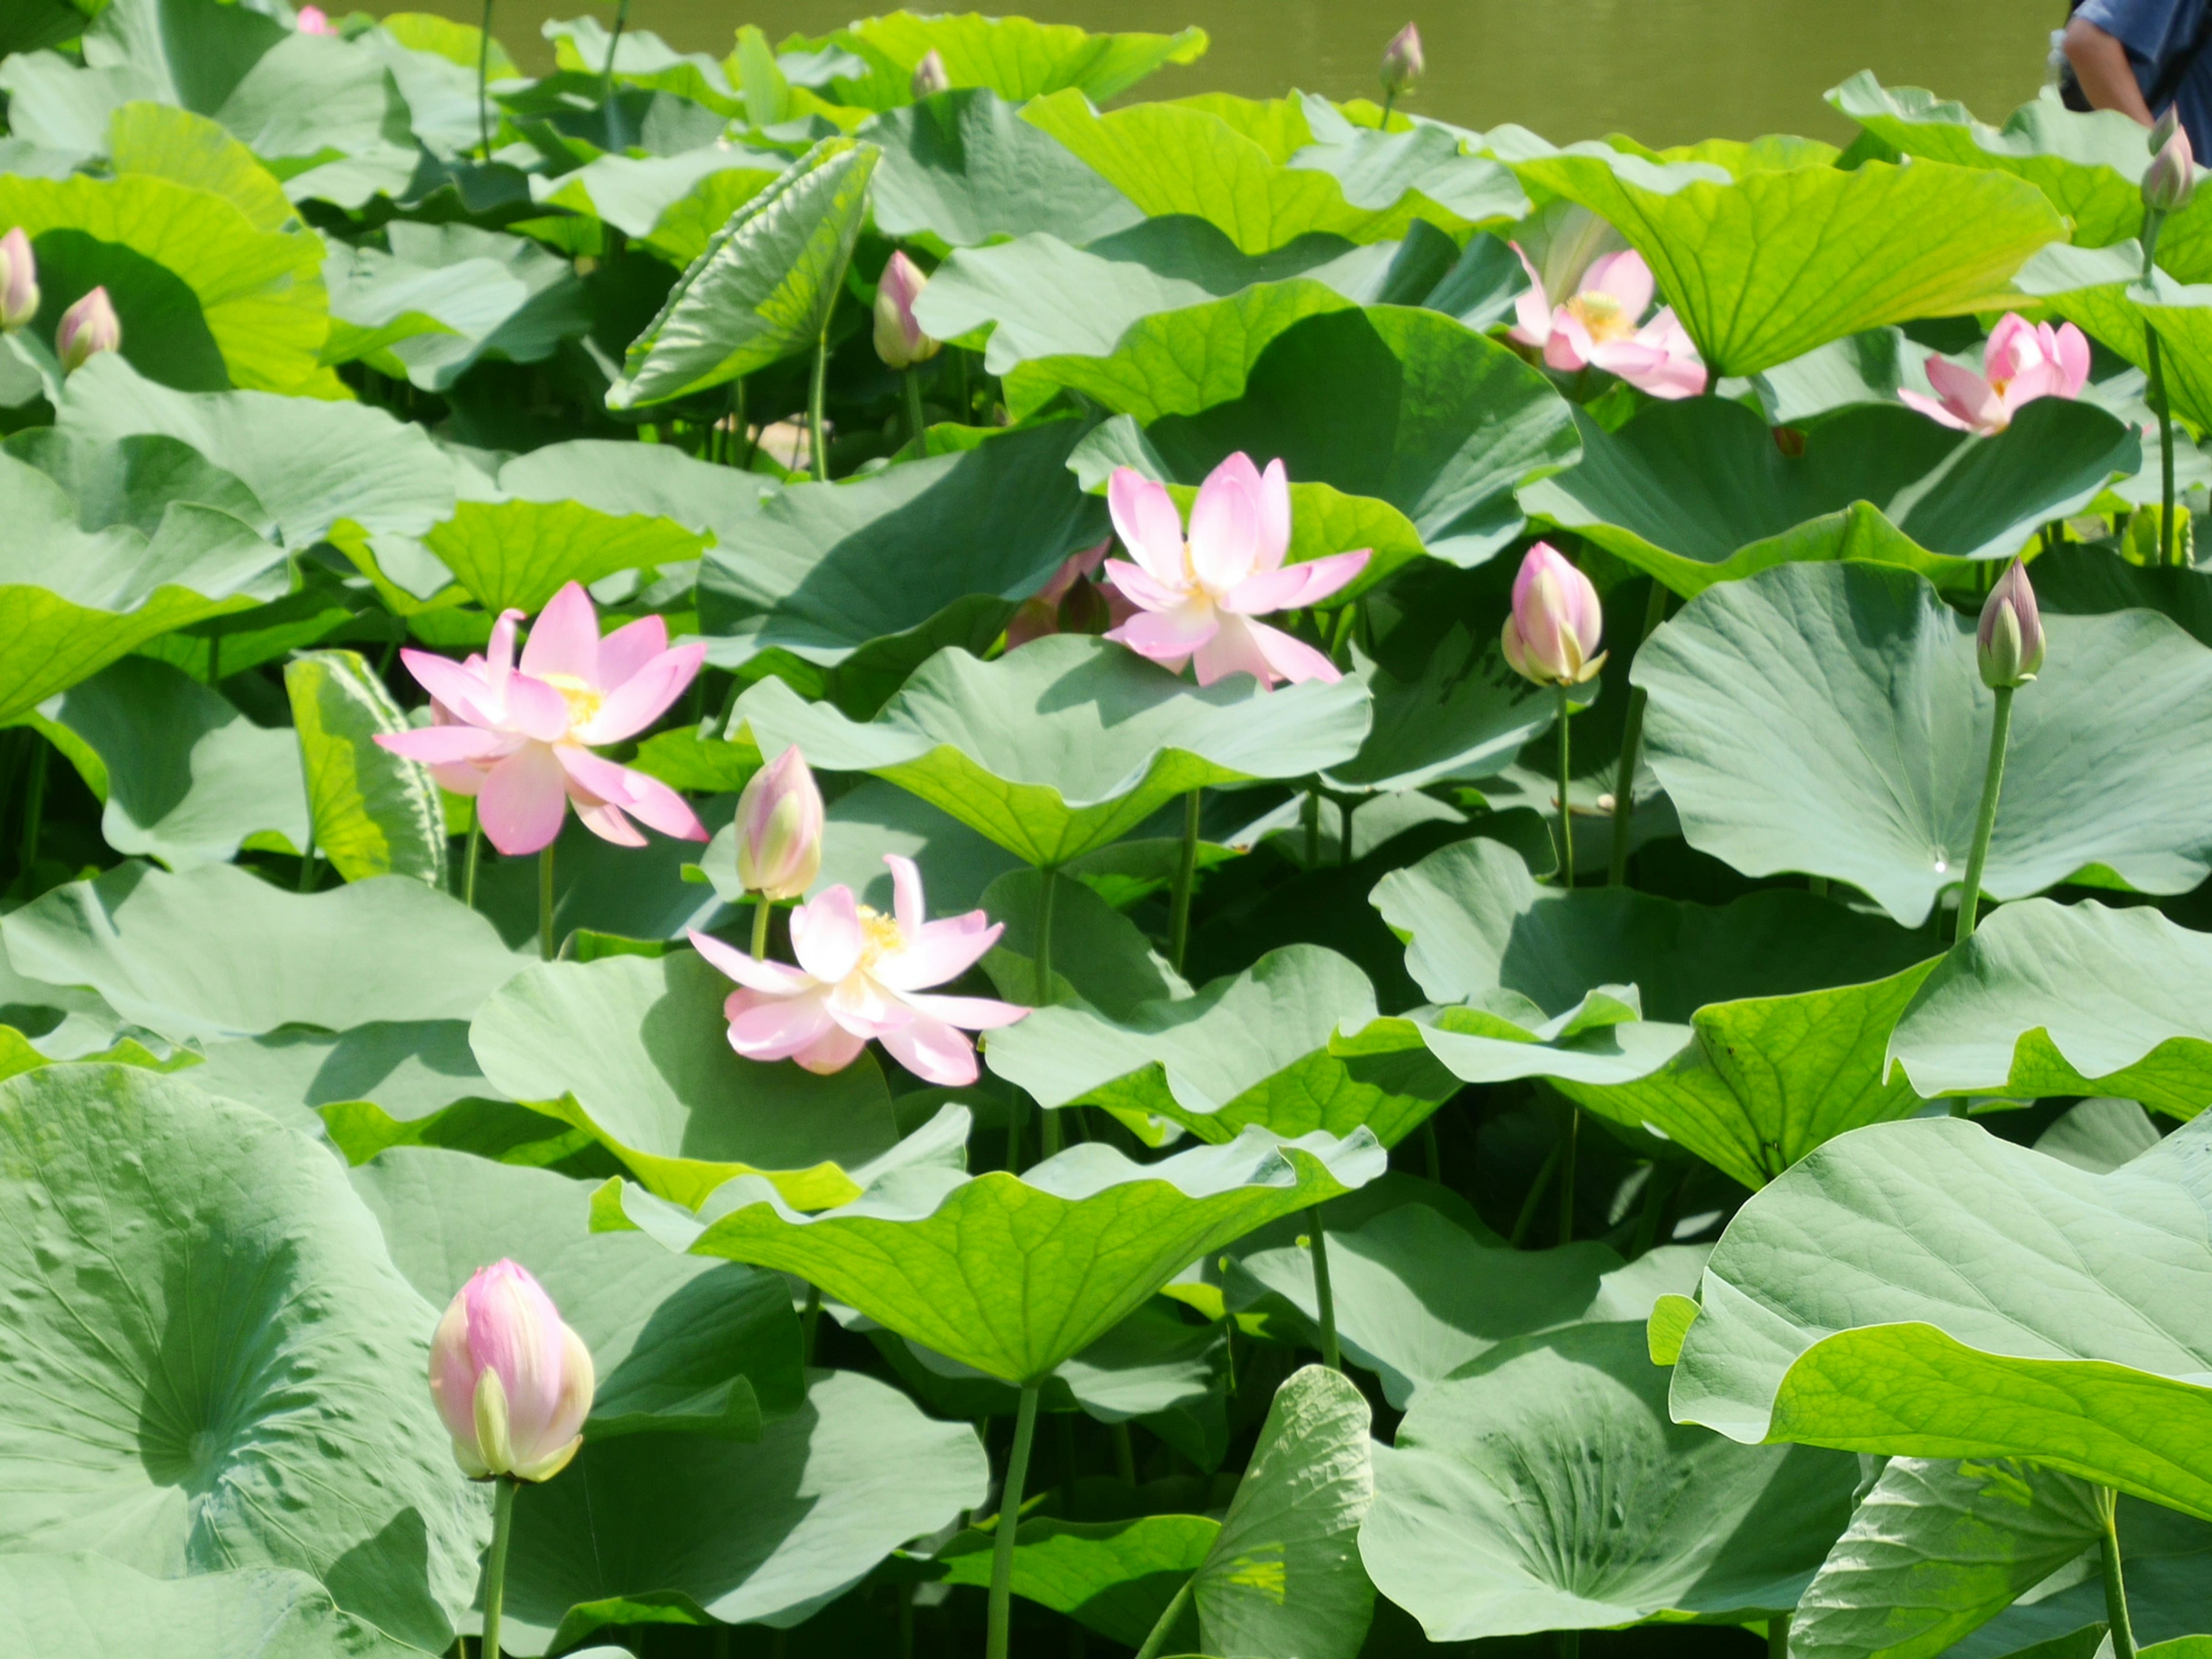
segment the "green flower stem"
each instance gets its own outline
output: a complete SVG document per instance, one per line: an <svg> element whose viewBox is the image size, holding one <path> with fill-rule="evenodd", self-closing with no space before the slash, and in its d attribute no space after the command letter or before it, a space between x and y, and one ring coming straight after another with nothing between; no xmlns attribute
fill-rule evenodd
<svg viewBox="0 0 2212 1659"><path fill-rule="evenodd" d="M1560 878L1563 885L1571 890L1576 882L1570 805L1570 708L1568 688L1563 684L1557 689L1559 744L1558 773L1559 790Z"/></svg>
<svg viewBox="0 0 2212 1659"><path fill-rule="evenodd" d="M1560 1181L1559 1206L1558 1244L1564 1246L1572 1242L1580 1109L1569 1103L1567 1121L1561 1138Z"/></svg>
<svg viewBox="0 0 2212 1659"><path fill-rule="evenodd" d="M1187 1579L1170 1601L1135 1656L1135 1659L1157 1659L1175 1625L1194 1596L1196 1574Z"/></svg>
<svg viewBox="0 0 2212 1659"><path fill-rule="evenodd" d="M1569 1630L1559 1632L1558 1642L1559 1652L1562 1659L1580 1659L1580 1630Z"/></svg>
<svg viewBox="0 0 2212 1659"><path fill-rule="evenodd" d="M488 98L488 72L494 0L484 0L482 18L477 82L477 94L479 118L480 143L483 160L489 161L491 155Z"/></svg>
<svg viewBox="0 0 2212 1659"><path fill-rule="evenodd" d="M1189 917L1200 828L1202 791L1194 789L1187 795L1185 819L1180 858L1172 893L1170 938L1170 963L1178 973L1182 971L1188 939Z"/></svg>
<svg viewBox="0 0 2212 1659"><path fill-rule="evenodd" d="M902 375L912 453L915 459L925 459L927 452L927 422L919 374L915 367L909 366Z"/></svg>
<svg viewBox="0 0 2212 1659"><path fill-rule="evenodd" d="M1044 1006L1053 1001L1051 945L1056 882L1054 870L1044 867L1039 871L1041 879L1040 892L1035 916L1034 982L1035 1006Z"/></svg>
<svg viewBox="0 0 2212 1659"><path fill-rule="evenodd" d="M539 939L542 961L551 962L555 955L554 844L550 842L539 854Z"/></svg>
<svg viewBox="0 0 2212 1659"><path fill-rule="evenodd" d="M1304 831L1305 866L1310 872L1318 865L1320 833L1319 796L1316 789L1308 788L1302 808L1302 822Z"/></svg>
<svg viewBox="0 0 2212 1659"><path fill-rule="evenodd" d="M764 893L756 898L751 935L751 954L756 960L767 960L772 908L772 903Z"/></svg>
<svg viewBox="0 0 2212 1659"><path fill-rule="evenodd" d="M1617 764L1607 884L1616 886L1626 884L1634 801L1633 796L1648 695L1644 687L1632 686L1624 720L1620 757ZM1672 595L1665 585L1653 578L1639 642L1649 639L1663 621Z"/></svg>
<svg viewBox="0 0 2212 1659"><path fill-rule="evenodd" d="M1790 1648L1789 1636L1790 1621L1787 1616L1777 1616L1769 1620L1767 1632L1768 1659L1787 1659Z"/></svg>
<svg viewBox="0 0 2212 1659"><path fill-rule="evenodd" d="M315 845L311 833L301 856L301 864L296 890L302 894L311 893L315 888L316 857Z"/></svg>
<svg viewBox="0 0 2212 1659"><path fill-rule="evenodd" d="M731 382L730 407L730 429L723 459L728 465L750 467L750 424L748 416L746 380L742 374ZM746 447L743 460L739 459L741 444Z"/></svg>
<svg viewBox="0 0 2212 1659"><path fill-rule="evenodd" d="M1012 1579L1016 1538L1041 1392L1041 1383L1032 1382L1021 1388L1014 1436L997 1516L993 1570L988 1605L987 1659L1007 1659L1009 1649Z"/></svg>
<svg viewBox="0 0 2212 1659"><path fill-rule="evenodd" d="M482 1659L499 1659L504 1585L517 1482L512 1476L495 1477L493 1535L486 1560L483 1630L481 1644Z"/></svg>
<svg viewBox="0 0 2212 1659"><path fill-rule="evenodd" d="M27 885L33 875L40 851L43 812L49 762L50 744L42 734L33 733L29 783L25 803L21 845L21 866Z"/></svg>
<svg viewBox="0 0 2212 1659"><path fill-rule="evenodd" d="M2159 526L2160 564L2169 567L2175 562L2175 489L2172 415L2163 374L2160 337L2155 328L2146 324L2146 337L2148 387L2159 420L2161 449L2161 516Z"/></svg>
<svg viewBox="0 0 2212 1659"><path fill-rule="evenodd" d="M1388 122L1395 104L1395 92L1387 91L1377 127L1378 131L1388 132Z"/></svg>
<svg viewBox="0 0 2212 1659"><path fill-rule="evenodd" d="M817 342L810 387L808 413L811 471L816 482L828 482L829 476L824 423L824 411L830 349L825 322L823 333Z"/></svg>
<svg viewBox="0 0 2212 1659"><path fill-rule="evenodd" d="M625 29L630 0L618 0L616 17L603 71L603 102L610 101L613 97L615 65L620 40Z"/></svg>
<svg viewBox="0 0 2212 1659"><path fill-rule="evenodd" d="M1320 1206L1316 1206L1308 1209L1310 1248L1313 1260L1323 1363L1331 1369L1341 1370L1340 1351L1337 1334L1324 1224Z"/></svg>
<svg viewBox="0 0 2212 1659"><path fill-rule="evenodd" d="M802 1316L802 1369L813 1365L822 1307L820 1286L809 1283Z"/></svg>
<svg viewBox="0 0 2212 1659"><path fill-rule="evenodd" d="M1521 1208L1508 1241L1510 1248L1520 1249L1530 1231L1541 1200L1559 1166L1564 1144L1556 1140L1540 1168Z"/></svg>
<svg viewBox="0 0 2212 1659"><path fill-rule="evenodd" d="M480 823L474 811L472 804L464 865L463 895L465 905L472 910L475 907L475 896L483 837Z"/></svg>
<svg viewBox="0 0 2212 1659"><path fill-rule="evenodd" d="M2014 688L1996 687L1986 768L1973 842L1964 878L1954 940L1970 937L1975 926L1980 886L1998 806Z"/></svg>
<svg viewBox="0 0 2212 1659"><path fill-rule="evenodd" d="M1111 1425L1117 1477L1125 1483L1133 1486L1137 1480L1133 1438L1127 1420L1124 1419Z"/></svg>
<svg viewBox="0 0 2212 1659"><path fill-rule="evenodd" d="M2124 1589L2121 1549L2117 1532L2116 1493L2110 1486L2098 1489L2097 1502L2102 1524L2100 1547L2110 1638L2115 1659L2135 1659L2136 1650Z"/></svg>

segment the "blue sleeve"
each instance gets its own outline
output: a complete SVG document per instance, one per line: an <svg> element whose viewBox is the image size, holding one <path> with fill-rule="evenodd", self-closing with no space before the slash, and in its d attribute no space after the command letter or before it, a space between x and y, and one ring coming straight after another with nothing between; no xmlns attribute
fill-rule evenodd
<svg viewBox="0 0 2212 1659"><path fill-rule="evenodd" d="M2188 0L2086 0L2074 15L2118 40L2139 61L2154 62L2185 44L2188 37L2182 31L2185 15L2196 10Z"/></svg>

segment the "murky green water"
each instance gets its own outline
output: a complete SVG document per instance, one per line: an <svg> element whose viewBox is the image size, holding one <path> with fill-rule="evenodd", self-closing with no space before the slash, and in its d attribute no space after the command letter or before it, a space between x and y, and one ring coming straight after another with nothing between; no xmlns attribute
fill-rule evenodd
<svg viewBox="0 0 2212 1659"><path fill-rule="evenodd" d="M1170 30L1194 22L1210 31L1212 48L1195 66L1164 71L1143 88L1151 96L1210 90L1269 96L1294 86L1342 97L1371 93L1380 47L1409 14L1422 26L1430 70L1413 107L1474 128L1517 121L1560 142L1622 131L1656 144L1786 131L1839 139L1851 130L1820 102L1822 92L1859 68L1873 68L1887 82L1928 85L1995 121L2037 90L2050 29L2064 16L2063 0L1387 0L1383 6L1336 0L1034 0L1009 10L1096 28ZM727 53L738 23L758 22L772 38L836 27L865 9L854 0L634 0L631 20L682 49ZM495 30L527 69L550 68L550 52L538 33L543 19L583 12L582 0L497 0ZM475 21L480 0L401 0L404 5ZM588 8L611 21L611 3Z"/></svg>

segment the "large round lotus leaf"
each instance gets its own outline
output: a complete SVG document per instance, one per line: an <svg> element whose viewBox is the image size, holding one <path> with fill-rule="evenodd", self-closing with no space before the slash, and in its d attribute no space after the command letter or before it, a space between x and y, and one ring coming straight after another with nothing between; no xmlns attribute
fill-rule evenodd
<svg viewBox="0 0 2212 1659"><path fill-rule="evenodd" d="M1521 502L1531 514L1580 533L1686 596L1783 561L1839 556L1834 539L1810 532L1863 502L1883 513L1908 543L1886 560L1936 568L1929 555L1979 559L2012 555L2045 522L2086 508L2116 476L2136 472L2142 459L2137 437L2109 412L2087 402L2045 398L2029 404L2002 434L1973 439L1894 404L1858 404L1803 422L1801 453L1785 454L1759 414L1739 403L1709 398L1650 404L1614 433L1581 415L1581 465L1525 489Z"/></svg>
<svg viewBox="0 0 2212 1659"><path fill-rule="evenodd" d="M2101 1176L1993 1137L1966 1120L1942 1118L1872 1127L1824 1146L1739 1210L1711 1258L1675 1369L1670 1407L1678 1421L1705 1423L1740 1441L1797 1441L1868 1452L1933 1457L2020 1457L2212 1519L2212 1271L2207 1244L2206 1121L2192 1122L2124 1168ZM1688 1304L1662 1304L1654 1322L1680 1321Z"/></svg>
<svg viewBox="0 0 2212 1659"><path fill-rule="evenodd" d="M635 156L616 151L596 156L582 167L555 177L531 176L532 194L549 206L570 210L580 218L568 222L587 242L604 234L596 219L683 269L696 260L729 218L782 173L787 156L732 143L712 143L673 155Z"/></svg>
<svg viewBox="0 0 2212 1659"><path fill-rule="evenodd" d="M588 586L619 571L680 565L699 556L708 539L665 517L633 514L614 517L570 500L556 503L460 501L452 519L436 526L423 541L485 611L495 614L510 608L535 613L571 580Z"/></svg>
<svg viewBox="0 0 2212 1659"><path fill-rule="evenodd" d="M1351 758L1366 733L1370 713L1364 689L1353 681L1288 684L1268 693L1242 674L1202 689L1116 644L1079 635L1053 635L988 663L952 649L933 657L871 722L854 722L827 705L805 703L778 679L763 680L739 699L731 729L746 728L764 756L796 744L819 769L875 772L926 799L1036 866L1055 866L1116 840L1176 797L1198 788L1263 777L1298 777Z"/></svg>
<svg viewBox="0 0 2212 1659"><path fill-rule="evenodd" d="M1374 703L1373 726L1358 756L1323 774L1329 787L1347 793L1386 793L1448 781L1495 777L1528 744L1549 728L1557 711L1557 700L1509 668L1498 638L1471 635L1464 625L1455 623L1448 633L1418 653L1385 651L1378 661L1353 646L1353 660Z"/></svg>
<svg viewBox="0 0 2212 1659"><path fill-rule="evenodd" d="M1226 1146L1199 1147L1154 1164L1139 1165L1102 1142L1084 1143L1016 1176L1001 1171L973 1177L936 1166L895 1170L851 1204L811 1217L794 1212L765 1180L741 1176L714 1191L696 1214L620 1182L610 1182L594 1205L594 1226L643 1228L672 1249L742 1260L798 1273L899 1334L1006 1382L1036 1382L1109 1329L1192 1261L1264 1224L1352 1189L1382 1171L1386 1157L1372 1135L1360 1129L1342 1142L1320 1132L1286 1142L1252 1127Z"/></svg>
<svg viewBox="0 0 2212 1659"><path fill-rule="evenodd" d="M1747 375L1785 362L1830 340L1892 322L1978 311L2037 248L2063 237L2066 227L2045 196L2021 179L1917 158L1907 167L1872 161L1849 171L1826 163L1747 170L1738 178L1707 162L1660 163L1594 146L1599 153L1557 153L1516 163L1521 179L1585 206L1615 228L1649 261L1660 291L1674 307L1715 374Z"/></svg>
<svg viewBox="0 0 2212 1659"><path fill-rule="evenodd" d="M1220 1530L1220 1522L1203 1515L1155 1514L1123 1521L1072 1522L1045 1517L1023 1522L1018 1534L1012 1583L1012 1594L1067 1614L1085 1626L1133 1649L1141 1646L1169 1603L1204 1561ZM987 1589L991 1580L995 1542L994 1532L970 1527L938 1550L945 1583Z"/></svg>
<svg viewBox="0 0 2212 1659"><path fill-rule="evenodd" d="M248 1039L205 1042L190 1082L205 1092L258 1108L294 1127L313 1132L317 1125L301 1109L325 1115L359 1103L374 1102L379 1109L401 1122L426 1117L462 1099L495 1097L469 1049L466 1022L447 1019L416 1022L371 1022L336 1034L293 1026Z"/></svg>
<svg viewBox="0 0 2212 1659"><path fill-rule="evenodd" d="M1634 1323L1583 1325L1499 1346L1454 1377L1423 1392L1399 1427L1394 1449L1375 1449L1376 1502L1361 1535L1361 1553L1379 1590L1417 1617L1433 1642L1622 1625L1667 1610L1715 1616L1791 1608L1850 1516L1856 1460L1807 1448L1752 1449L1666 1417L1666 1374L1651 1364Z"/></svg>
<svg viewBox="0 0 2212 1659"><path fill-rule="evenodd" d="M2179 283L2161 268L2152 271L2148 287L2142 283L2140 248L2132 241L2106 248L2052 247L2038 255L2020 275L2016 287L2038 299L2054 318L2069 319L2131 365L2148 369L2149 332L2154 329L2160 341L2162 375L2176 415L2201 433L2212 422L2212 286ZM2212 210L2198 221L2212 230ZM2212 256L2212 234L2201 246Z"/></svg>
<svg viewBox="0 0 2212 1659"><path fill-rule="evenodd" d="M125 1067L51 1067L0 1085L0 1183L12 1222L0 1244L12 1311L0 1338L0 1468L11 1497L0 1525L6 1550L98 1551L160 1577L261 1565L298 1568L319 1577L341 1607L434 1652L450 1641L449 1619L466 1606L489 1526L484 1492L464 1480L422 1382L436 1311L393 1269L377 1227L326 1151L250 1110L212 1101L179 1082Z"/></svg>
<svg viewBox="0 0 2212 1659"><path fill-rule="evenodd" d="M587 1443L562 1477L520 1494L501 1640L522 1655L563 1650L601 1626L641 1620L794 1626L858 1581L902 1543L939 1529L985 1502L991 1472L982 1447L969 1425L935 1422L885 1383L853 1372L815 1371L805 1404L794 1414L769 1425L756 1445L687 1436L647 1435Z"/></svg>
<svg viewBox="0 0 2212 1659"><path fill-rule="evenodd" d="M809 1208L848 1201L861 1190L852 1174L890 1151L899 1138L889 1091L872 1057L823 1077L788 1062L764 1063L744 1059L730 1048L722 1006L733 985L696 953L685 950L659 957L620 955L590 963L544 963L515 978L483 1006L471 1030L471 1044L495 1091L558 1115L605 1144L653 1191L690 1206L735 1175L768 1173L789 1201Z"/></svg>
<svg viewBox="0 0 2212 1659"><path fill-rule="evenodd" d="M100 1554L88 1553L0 1555L0 1629L15 1631L24 1653L42 1655L160 1653L166 1659L414 1659L421 1650L336 1607L322 1585L305 1573L280 1568L252 1567L179 1578L154 1577Z"/></svg>
<svg viewBox="0 0 2212 1659"><path fill-rule="evenodd" d="M392 254L418 282L436 280L435 274L450 269L469 271L483 308L467 318L467 326L414 332L366 356L376 370L431 392L446 392L476 363L493 360L532 364L551 357L567 342L590 331L593 313L572 263L528 240L464 224L427 225L396 219L385 230Z"/></svg>
<svg viewBox="0 0 2212 1659"><path fill-rule="evenodd" d="M322 349L322 362L331 365L374 358L403 375L405 366L390 354L392 346L427 335L443 335L468 343L489 336L530 300L530 288L495 258L480 255L434 264L418 264L374 247L339 246L323 264L331 311L331 331Z"/></svg>
<svg viewBox="0 0 2212 1659"><path fill-rule="evenodd" d="M235 866L210 865L176 875L128 862L89 882L70 883L9 914L0 931L18 971L56 984L93 987L125 1018L176 1042L255 1036L292 1024L341 1030L371 1022L468 1018L492 991L527 963L503 947L490 924L453 898L406 877L384 877L309 896L287 892Z"/></svg>
<svg viewBox="0 0 2212 1659"><path fill-rule="evenodd" d="M1926 1096L2002 1094L2025 1099L2067 1095L2119 1096L2186 1119L2212 1103L2212 1024L2195 989L2212 970L2212 939L2176 926L2150 906L2112 910L2092 902L2066 907L2039 900L2000 908L1959 949L1944 957L1908 1008L1889 1042L1889 1055Z"/></svg>
<svg viewBox="0 0 2212 1659"><path fill-rule="evenodd" d="M1072 87L1102 102L1127 89L1167 64L1190 64L1204 54L1209 43L1206 30L1187 27L1172 35L1140 32L1089 32L1069 25L1042 23L1019 16L935 15L902 10L854 22L817 39L794 38L786 50L816 52L835 47L845 55L830 85L839 102L874 109L890 109L911 100L913 71L928 52L938 52L953 87L988 87L1006 100L1023 100Z"/></svg>
<svg viewBox="0 0 2212 1659"><path fill-rule="evenodd" d="M2205 1626L2208 1582L2212 1580L2212 1534L2201 1521L2123 1496L2116 1511L2132 1628L2145 1659L2207 1659ZM2075 1654L2091 1659L2102 1650L2109 1613L2094 1548L2063 1571L2062 1589L2039 1585L2033 1599L2020 1600L1949 1650L1946 1659L2058 1659Z"/></svg>
<svg viewBox="0 0 2212 1659"><path fill-rule="evenodd" d="M1797 870L1854 883L1906 927L1917 926L1966 863L1980 797L1993 699L1976 672L1973 620L1950 611L1921 577L1875 565L1788 565L1707 591L1644 645L1632 678L1650 693L1645 744L1691 843L1753 875ZM2025 897L2098 864L2144 892L2185 892L2212 870L2212 654L2163 617L2142 612L2045 618L2050 652L2039 678L2016 694L2003 786L1983 885L1997 898ZM2122 718L2110 690L2123 682L2137 704L2172 711L2154 723Z"/></svg>
<svg viewBox="0 0 2212 1659"><path fill-rule="evenodd" d="M1377 1055L1338 1055L1334 1041L1340 1030L1354 1037L1376 1017L1372 988L1355 963L1319 946L1295 945L1264 956L1250 969L1181 998L1144 1001L1116 1018L1080 1001L1036 1008L1024 1021L991 1036L986 1054L991 1069L1048 1107L1094 1103L1139 1126L1152 1115L1174 1122L1208 1142L1229 1142L1250 1124L1290 1138L1319 1129L1340 1138L1363 1124L1387 1147L1404 1139L1460 1087L1458 1079L1419 1048Z"/></svg>
<svg viewBox="0 0 2212 1659"><path fill-rule="evenodd" d="M590 1186L549 1171L509 1166L458 1152L399 1146L352 1173L353 1185L382 1225L394 1264L433 1305L443 1306L480 1267L505 1257L520 1261L537 1277L592 1352L598 1384L586 1433L597 1440L627 1432L670 1430L757 1439L763 1415L788 1413L804 1400L798 1325L783 1279L732 1263L711 1264L672 1255L642 1238L589 1231Z"/></svg>
<svg viewBox="0 0 2212 1659"><path fill-rule="evenodd" d="M427 766L380 747L374 739L406 730L409 723L385 684L361 655L345 650L295 653L283 670L301 770L305 776L314 851L349 882L393 873L411 877L437 889L447 885L448 827L436 784Z"/></svg>

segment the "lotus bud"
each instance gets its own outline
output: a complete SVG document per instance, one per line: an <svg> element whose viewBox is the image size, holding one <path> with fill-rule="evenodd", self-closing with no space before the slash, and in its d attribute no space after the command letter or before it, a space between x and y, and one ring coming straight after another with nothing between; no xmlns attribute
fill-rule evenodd
<svg viewBox="0 0 2212 1659"><path fill-rule="evenodd" d="M801 752L794 744L749 779L737 809L738 876L744 889L773 901L802 897L820 872L824 817L824 802Z"/></svg>
<svg viewBox="0 0 2212 1659"><path fill-rule="evenodd" d="M874 343L883 362L897 371L936 356L942 343L924 332L915 318L914 307L928 279L902 251L894 252L878 283L874 311Z"/></svg>
<svg viewBox="0 0 2212 1659"><path fill-rule="evenodd" d="M595 1390L594 1368L588 1348L562 1320L550 1297L530 1273L508 1259L476 1272L448 1306L432 1339L429 1380L434 1403L454 1442L456 1461L471 1480L507 1476L533 1481L548 1480L568 1463L579 1448Z"/></svg>
<svg viewBox="0 0 2212 1659"><path fill-rule="evenodd" d="M309 4L300 8L296 16L296 23L299 33L328 36L337 34L337 29L325 12L316 5Z"/></svg>
<svg viewBox="0 0 2212 1659"><path fill-rule="evenodd" d="M2147 150L2154 156L2180 128L2178 104L2169 106L2166 113L2159 118L2148 131L2147 137Z"/></svg>
<svg viewBox="0 0 2212 1659"><path fill-rule="evenodd" d="M1597 592L1587 577L1549 544L1539 542L1528 550L1515 581L1511 611L1503 628L1503 648L1507 662L1517 673L1540 684L1567 685L1586 683L1600 672L1607 654L1597 649L1602 636L1602 609Z"/></svg>
<svg viewBox="0 0 2212 1659"><path fill-rule="evenodd" d="M2196 183L2196 166L2187 131L2178 126L2168 139L2160 147L2142 180L2141 190L2145 207L2162 215L2175 211L2187 201Z"/></svg>
<svg viewBox="0 0 2212 1659"><path fill-rule="evenodd" d="M1393 100L1412 90L1424 73L1425 63L1418 26L1409 21L1389 42L1381 61L1381 79L1387 94Z"/></svg>
<svg viewBox="0 0 2212 1659"><path fill-rule="evenodd" d="M33 250L26 232L19 225L0 238L0 331L11 331L26 325L35 317L40 303Z"/></svg>
<svg viewBox="0 0 2212 1659"><path fill-rule="evenodd" d="M1978 629L1978 665L1983 683L1992 689L2010 689L2035 679L2045 657L2045 641L2036 599L2023 562L2016 557L1992 589L1984 604Z"/></svg>
<svg viewBox="0 0 2212 1659"><path fill-rule="evenodd" d="M948 90L951 84L940 52L933 47L915 66L911 81L911 94L916 100Z"/></svg>
<svg viewBox="0 0 2212 1659"><path fill-rule="evenodd" d="M104 287L95 287L64 313L57 330L55 345L64 373L73 373L95 355L119 348L123 330Z"/></svg>

